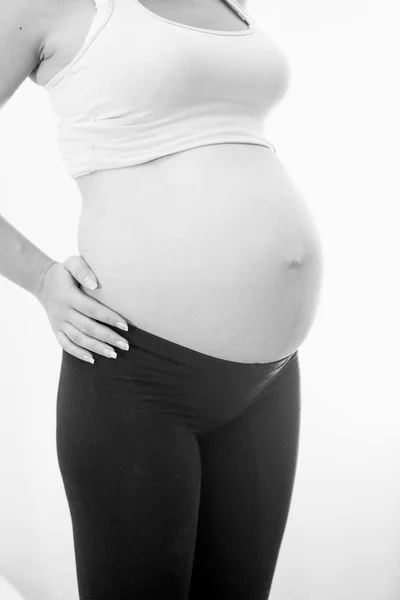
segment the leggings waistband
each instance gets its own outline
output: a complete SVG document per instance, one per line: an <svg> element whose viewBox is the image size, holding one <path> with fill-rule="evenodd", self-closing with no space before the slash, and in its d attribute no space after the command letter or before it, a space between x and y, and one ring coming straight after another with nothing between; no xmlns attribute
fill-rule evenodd
<svg viewBox="0 0 400 600"><path fill-rule="evenodd" d="M128 326L128 332L124 332L123 335L131 345L159 356L183 364L208 371L236 371L240 370L255 371L273 371L277 368L284 366L297 352L297 350L290 355L276 361L264 363L247 363L228 360L208 355L193 349L183 346L142 329L129 323ZM120 330L111 326L117 332L121 334Z"/></svg>

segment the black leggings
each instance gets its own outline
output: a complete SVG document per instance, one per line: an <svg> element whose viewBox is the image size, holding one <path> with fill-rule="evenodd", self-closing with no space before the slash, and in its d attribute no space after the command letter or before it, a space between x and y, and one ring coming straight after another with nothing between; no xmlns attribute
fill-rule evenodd
<svg viewBox="0 0 400 600"><path fill-rule="evenodd" d="M269 594L289 511L296 469L300 423L300 382L298 352L277 362L248 364L220 359L189 349L130 325L128 333L109 327L129 340L130 348L127 352L116 348L117 360L95 355L95 364L86 363L63 350L57 400L57 456L71 515L78 586L80 600L267 600Z"/></svg>

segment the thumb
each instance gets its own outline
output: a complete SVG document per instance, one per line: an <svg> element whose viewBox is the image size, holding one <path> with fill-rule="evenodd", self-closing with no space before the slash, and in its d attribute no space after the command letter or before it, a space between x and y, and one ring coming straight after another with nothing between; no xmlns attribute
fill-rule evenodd
<svg viewBox="0 0 400 600"><path fill-rule="evenodd" d="M98 285L96 278L93 272L89 267L84 259L79 255L74 255L67 258L63 263L65 269L82 285L92 290L96 289Z"/></svg>

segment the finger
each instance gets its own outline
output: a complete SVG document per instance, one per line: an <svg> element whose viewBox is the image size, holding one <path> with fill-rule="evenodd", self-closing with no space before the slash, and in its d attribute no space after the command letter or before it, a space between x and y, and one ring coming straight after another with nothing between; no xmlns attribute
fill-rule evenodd
<svg viewBox="0 0 400 600"><path fill-rule="evenodd" d="M76 288L73 300L73 308L91 319L95 319L96 321L100 321L112 326L117 327L128 332L128 325L125 319L119 314L95 299Z"/></svg>
<svg viewBox="0 0 400 600"><path fill-rule="evenodd" d="M129 344L127 340L110 329L98 323L74 309L71 308L67 321L73 325L77 329L87 336L106 343L112 345L128 350L129 348ZM124 348L118 343L127 344L128 348Z"/></svg>
<svg viewBox="0 0 400 600"><path fill-rule="evenodd" d="M94 364L94 359L90 352L85 351L81 348L73 343L66 334L62 330L58 330L55 335L60 344L65 351L79 359L83 360L87 362Z"/></svg>
<svg viewBox="0 0 400 600"><path fill-rule="evenodd" d="M94 338L92 338L84 334L72 324L68 322L64 322L62 331L71 341L75 345L84 348L101 355L106 356L110 358L117 358L117 353L116 355L115 349Z"/></svg>
<svg viewBox="0 0 400 600"><path fill-rule="evenodd" d="M97 280L95 275L89 267L84 259L79 255L74 255L67 258L63 263L65 269L70 272L73 277L82 285L92 290L97 288L98 286Z"/></svg>

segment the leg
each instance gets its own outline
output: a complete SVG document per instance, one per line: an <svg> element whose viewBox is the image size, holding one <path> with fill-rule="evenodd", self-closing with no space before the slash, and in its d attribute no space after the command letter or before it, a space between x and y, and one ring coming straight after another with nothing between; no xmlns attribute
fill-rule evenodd
<svg viewBox="0 0 400 600"><path fill-rule="evenodd" d="M163 411L162 405L141 392L134 380L123 377L110 377L64 352L57 400L57 453L71 516L80 600L157 600L161 599L187 600L193 560L200 497L201 465L197 440L184 426Z"/></svg>
<svg viewBox="0 0 400 600"><path fill-rule="evenodd" d="M189 600L222 600L266 600L269 596L282 539L286 525L294 482L297 459L300 418L300 381L297 355L271 383L267 393L235 420L220 428L199 438L202 463L202 481L198 529Z"/></svg>

